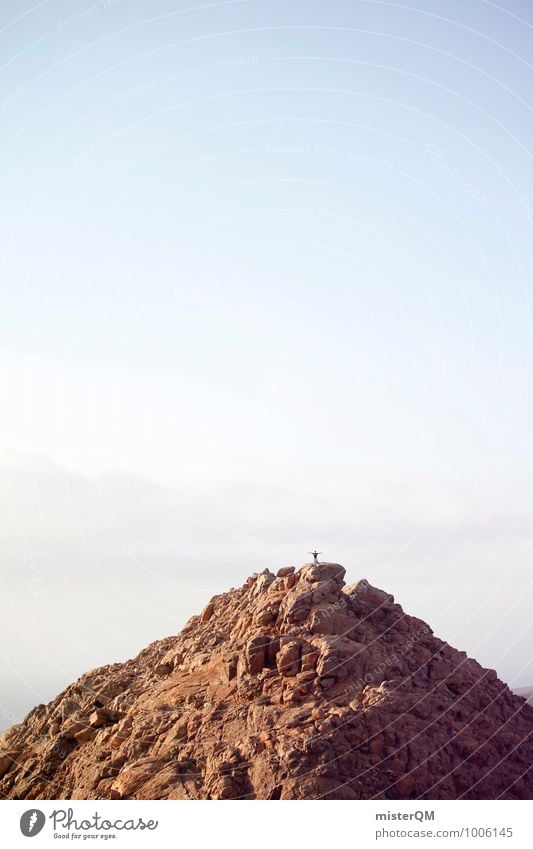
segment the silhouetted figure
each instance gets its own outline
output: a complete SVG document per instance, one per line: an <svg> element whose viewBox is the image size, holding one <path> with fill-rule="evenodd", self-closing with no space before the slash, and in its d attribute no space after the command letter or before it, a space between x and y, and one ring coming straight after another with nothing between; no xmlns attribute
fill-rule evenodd
<svg viewBox="0 0 533 849"><path fill-rule="evenodd" d="M314 561L313 561L315 565L318 565L318 556L323 553L321 552L319 552L315 550L316 551L310 552L313 556L314 557Z"/></svg>

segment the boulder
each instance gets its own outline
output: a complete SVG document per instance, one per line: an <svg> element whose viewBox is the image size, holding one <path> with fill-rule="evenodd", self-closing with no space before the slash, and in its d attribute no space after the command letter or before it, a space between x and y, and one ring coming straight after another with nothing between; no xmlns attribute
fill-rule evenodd
<svg viewBox="0 0 533 849"><path fill-rule="evenodd" d="M306 582L312 584L332 580L336 581L340 586L344 586L344 578L346 571L344 567L339 564L331 563L321 563L317 564L308 564L301 569L301 579Z"/></svg>
<svg viewBox="0 0 533 849"><path fill-rule="evenodd" d="M300 669L301 643L295 640L289 640L281 645L276 658L276 662L277 668L280 674L287 677L296 676Z"/></svg>
<svg viewBox="0 0 533 849"><path fill-rule="evenodd" d="M279 569L276 573L276 577L281 578L287 577L288 576L294 574L295 570L295 567L291 566L287 566L289 567L283 567Z"/></svg>

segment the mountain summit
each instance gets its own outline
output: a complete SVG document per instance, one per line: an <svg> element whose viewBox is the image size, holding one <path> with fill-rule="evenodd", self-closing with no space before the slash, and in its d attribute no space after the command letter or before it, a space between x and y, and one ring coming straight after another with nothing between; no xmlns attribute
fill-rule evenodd
<svg viewBox="0 0 533 849"><path fill-rule="evenodd" d="M330 562L251 575L242 587L213 597L201 614L190 619L180 634L152 643L133 660L89 671L47 705L36 706L22 723L7 730L0 740L0 796L12 799L456 799L533 799L533 709L488 670L438 638L423 621L405 614L392 596L362 580L346 587L344 567Z"/></svg>

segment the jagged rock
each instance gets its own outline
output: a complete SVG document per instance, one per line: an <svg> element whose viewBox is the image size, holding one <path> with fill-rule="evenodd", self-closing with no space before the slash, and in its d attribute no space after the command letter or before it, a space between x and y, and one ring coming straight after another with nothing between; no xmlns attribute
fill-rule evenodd
<svg viewBox="0 0 533 849"><path fill-rule="evenodd" d="M276 658L277 669L281 675L288 677L295 676L299 671L301 651L301 644L299 641L281 638L288 641L282 643Z"/></svg>
<svg viewBox="0 0 533 849"><path fill-rule="evenodd" d="M256 581L254 591L254 595L258 595L261 593L266 591L275 580L275 576L266 568L258 577Z"/></svg>
<svg viewBox="0 0 533 849"><path fill-rule="evenodd" d="M245 655L247 663L247 670L251 675L255 675L261 672L266 663L266 655L269 643L269 637L261 634L255 636L248 641L245 648Z"/></svg>
<svg viewBox="0 0 533 849"><path fill-rule="evenodd" d="M119 718L120 714L116 711L105 708L97 708L89 717L89 725L94 728L99 728L103 726L117 722ZM79 728L76 728L77 731L83 729ZM82 723L79 724L83 727Z"/></svg>
<svg viewBox="0 0 533 849"><path fill-rule="evenodd" d="M295 567L291 566L289 567L283 567L278 570L276 574L276 577L281 578L294 574L295 570Z"/></svg>
<svg viewBox="0 0 533 849"><path fill-rule="evenodd" d="M13 799L308 799L313 798L374 799L533 798L533 709L498 680L497 675L435 637L425 622L405 614L392 596L364 580L344 586L345 569L336 563L322 563L252 575L243 586L212 598L201 615L190 618L180 635L152 643L133 660L88 672L49 704L36 706L22 723L7 730L0 739L0 796Z"/></svg>
<svg viewBox="0 0 533 849"><path fill-rule="evenodd" d="M210 620L214 612L215 606L214 600L211 600L208 604L204 609L200 616L201 623L205 623Z"/></svg>
<svg viewBox="0 0 533 849"><path fill-rule="evenodd" d="M344 578L346 571L340 564L330 563L320 563L316 564L306 564L301 571L301 578L308 583L317 583L330 580L335 580L341 587L344 583Z"/></svg>
<svg viewBox="0 0 533 849"><path fill-rule="evenodd" d="M97 732L97 729L91 726L87 726L82 728L73 735L76 741L81 744L88 742L93 739Z"/></svg>

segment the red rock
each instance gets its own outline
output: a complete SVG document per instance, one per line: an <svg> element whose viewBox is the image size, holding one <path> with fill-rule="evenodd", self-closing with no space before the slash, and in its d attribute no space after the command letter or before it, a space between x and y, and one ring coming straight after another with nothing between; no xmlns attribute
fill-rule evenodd
<svg viewBox="0 0 533 849"><path fill-rule="evenodd" d="M344 587L344 568L336 564L307 564L298 573L281 568L276 576L267 570L248 579L242 587L213 597L200 616L193 616L180 634L151 644L133 660L88 672L48 705L38 705L20 724L7 730L0 740L0 795L4 798L31 799L309 799L314 798L359 799L533 798L533 709L498 680L496 675L435 637L425 622L405 614L391 596L362 580Z"/></svg>
<svg viewBox="0 0 533 849"><path fill-rule="evenodd" d="M281 675L290 677L295 675L299 672L300 662L301 644L297 641L290 640L289 642L282 644L276 658L277 668Z"/></svg>
<svg viewBox="0 0 533 849"><path fill-rule="evenodd" d="M293 574L295 571L295 567L292 566L288 567L283 567L277 570L276 577L281 578L286 577Z"/></svg>

